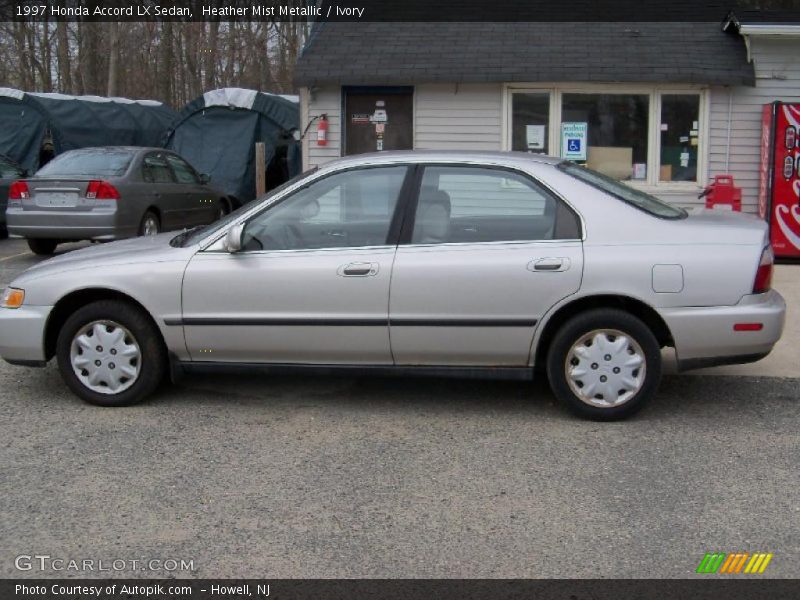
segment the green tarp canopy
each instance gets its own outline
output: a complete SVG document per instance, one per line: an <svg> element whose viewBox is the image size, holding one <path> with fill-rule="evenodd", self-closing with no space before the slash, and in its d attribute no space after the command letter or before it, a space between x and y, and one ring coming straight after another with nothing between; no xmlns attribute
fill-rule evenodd
<svg viewBox="0 0 800 600"><path fill-rule="evenodd" d="M173 110L159 102L147 100L132 100L121 98L107 98L96 96L74 96L52 93L28 93L9 88L0 88L0 154L8 155L31 173L40 167L40 154L45 141L52 141L55 156L68 150L86 147L117 145L146 146L160 146L166 131L177 115Z"/></svg>
<svg viewBox="0 0 800 600"><path fill-rule="evenodd" d="M184 157L199 171L210 175L212 184L243 203L255 199L255 142L265 142L267 170L267 188L272 188L298 173L301 167L299 144L292 135L299 129L299 104L295 97L288 97L239 88L224 88L207 92L185 106L168 133L165 147ZM276 155L280 160L281 166L274 168Z"/></svg>

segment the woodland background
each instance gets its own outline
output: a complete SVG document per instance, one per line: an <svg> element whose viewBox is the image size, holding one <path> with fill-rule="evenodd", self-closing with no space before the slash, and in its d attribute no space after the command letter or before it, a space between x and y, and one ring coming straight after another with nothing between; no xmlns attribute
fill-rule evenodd
<svg viewBox="0 0 800 600"><path fill-rule="evenodd" d="M29 22L0 22L0 87L18 88L24 91L55 92L79 95L121 96L136 99L156 99L178 109L207 90L223 87L240 87L275 93L293 93L292 72L298 54L303 46L309 25L300 21L226 22Z"/></svg>

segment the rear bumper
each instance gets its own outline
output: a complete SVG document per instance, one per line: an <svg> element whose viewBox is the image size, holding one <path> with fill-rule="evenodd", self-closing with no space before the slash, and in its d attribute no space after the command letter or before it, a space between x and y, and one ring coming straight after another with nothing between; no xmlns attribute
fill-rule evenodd
<svg viewBox="0 0 800 600"><path fill-rule="evenodd" d="M119 223L119 216L116 210L95 210L82 212L66 211L47 211L25 210L18 208L11 208L6 213L8 235L30 238L45 238L67 240L111 240L132 237L137 233L135 224L124 227Z"/></svg>
<svg viewBox="0 0 800 600"><path fill-rule="evenodd" d="M746 296L735 306L673 308L660 310L674 340L679 369L684 370L718 365L754 362L768 355L781 336L784 324L786 307L785 301L776 290L763 294ZM758 331L734 331L735 323L761 323L763 328Z"/></svg>
<svg viewBox="0 0 800 600"><path fill-rule="evenodd" d="M40 365L46 361L44 345L44 337L47 319L53 307L47 306L23 306L17 309L0 308L0 357L13 364Z"/></svg>

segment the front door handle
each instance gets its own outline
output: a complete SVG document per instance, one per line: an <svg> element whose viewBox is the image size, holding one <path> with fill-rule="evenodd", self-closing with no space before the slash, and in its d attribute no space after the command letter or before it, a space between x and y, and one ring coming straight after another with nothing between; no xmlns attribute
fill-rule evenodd
<svg viewBox="0 0 800 600"><path fill-rule="evenodd" d="M360 277L373 276L377 274L379 269L378 263L362 262L353 262L339 267L337 274L341 276L354 277Z"/></svg>
<svg viewBox="0 0 800 600"><path fill-rule="evenodd" d="M535 271L544 271L555 272L564 271L568 269L570 265L570 261L569 258L563 257L547 257L540 259L531 261L528 265L528 270Z"/></svg>

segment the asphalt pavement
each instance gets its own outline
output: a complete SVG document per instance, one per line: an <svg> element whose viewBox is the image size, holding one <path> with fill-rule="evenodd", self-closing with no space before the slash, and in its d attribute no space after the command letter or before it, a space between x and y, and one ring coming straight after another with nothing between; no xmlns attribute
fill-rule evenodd
<svg viewBox="0 0 800 600"><path fill-rule="evenodd" d="M104 409L83 404L67 391L54 367L30 369L0 364L0 483L0 577L137 576L302 578L307 577L691 577L706 552L765 551L775 555L762 577L798 577L800 568L800 379L773 377L686 375L665 377L657 399L633 420L603 424L576 420L557 405L544 383L484 382L423 379L203 376L165 387L148 404L122 409ZM127 561L120 571L16 570L15 557L35 555L68 560ZM0 287L35 260L20 241L0 240ZM142 560L191 561L191 571L142 571Z"/></svg>

